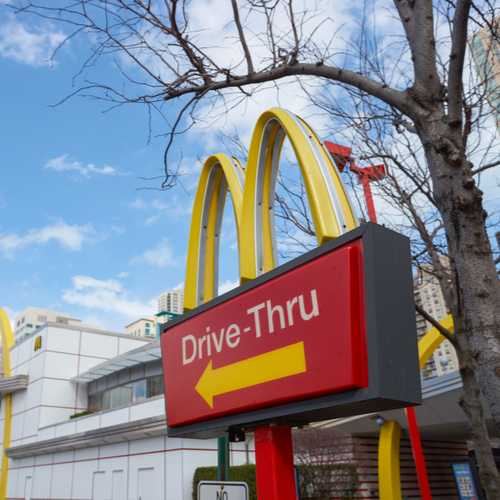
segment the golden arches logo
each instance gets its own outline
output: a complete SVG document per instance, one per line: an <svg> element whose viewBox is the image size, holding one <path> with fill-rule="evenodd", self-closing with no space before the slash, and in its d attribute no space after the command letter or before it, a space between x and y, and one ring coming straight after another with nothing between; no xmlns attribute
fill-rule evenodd
<svg viewBox="0 0 500 500"><path fill-rule="evenodd" d="M219 237L227 189L231 193L237 230L240 283L244 283L274 268L278 263L274 216L274 197L280 154L285 137L289 139L297 159L304 182L319 246L355 228L359 224L337 168L321 140L306 122L291 112L277 108L262 113L256 124L251 142L246 171L236 159L220 153L209 157L203 167L195 198L190 232L186 272L184 306L186 312L217 296L218 276Z"/></svg>

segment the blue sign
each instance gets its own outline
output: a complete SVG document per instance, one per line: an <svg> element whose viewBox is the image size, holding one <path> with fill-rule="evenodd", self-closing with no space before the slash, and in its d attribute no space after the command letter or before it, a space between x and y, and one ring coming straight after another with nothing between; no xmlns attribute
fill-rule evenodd
<svg viewBox="0 0 500 500"><path fill-rule="evenodd" d="M461 462L459 463L453 463L452 465L460 500L478 500L478 495L477 495L469 463L467 462Z"/></svg>

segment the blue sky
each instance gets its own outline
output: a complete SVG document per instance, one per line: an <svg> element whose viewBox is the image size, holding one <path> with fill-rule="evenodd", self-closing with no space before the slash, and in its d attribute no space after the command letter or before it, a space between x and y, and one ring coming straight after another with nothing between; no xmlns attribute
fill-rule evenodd
<svg viewBox="0 0 500 500"><path fill-rule="evenodd" d="M69 312L72 317L115 331L124 331L124 327L139 317L157 312L157 296L164 290L183 286L191 209L202 159L218 151L227 152L215 136L219 126L227 132L238 130L244 143L248 145L256 119L263 111L278 105L301 115L317 128L325 130L324 116L309 107L297 84L281 84L259 94L248 105L234 109L227 121L221 120L213 127L199 125L177 140L171 159L174 163L183 155L184 187L165 192L147 188L158 188L161 181L145 181L139 178L161 176L166 138L154 136L165 131L164 124L157 115L153 116L153 137L148 141L148 115L146 107L129 105L108 111L109 105L102 101L75 96L56 108L52 107L74 91L85 78L105 80L119 89L123 81L112 59L104 59L97 67L86 70L73 87L73 79L90 53L89 38L76 38L59 51L53 64L47 62L54 49L65 38L64 25L57 25L31 17L15 18L5 4L7 0L0 0L0 90L2 97L0 128L0 303L11 319L29 305ZM216 0L197 0L192 22L208 28L212 45L225 44L223 56L237 51L229 36L227 3ZM220 283L225 291L237 281L236 233L230 210L226 210L221 248ZM349 5L332 7L328 4L334 23L322 25L318 35L329 41L335 28L340 26L346 39L356 23L356 14ZM498 180L492 171L481 185L489 188L488 199L498 202ZM380 30L395 21L387 14L381 15ZM169 118L177 105L164 110ZM382 202L377 198L374 202L383 213ZM223 24L226 31L216 31Z"/></svg>
<svg viewBox="0 0 500 500"><path fill-rule="evenodd" d="M158 176L161 172L165 140L154 138L148 145L148 117L146 108L139 106L122 107L105 113L106 103L77 97L56 108L50 107L72 91L72 79L89 48L75 43L61 51L53 66L45 62L61 35L59 27L34 28L28 20L18 20L6 14L7 8L0 3L0 32L3 37L0 49L0 90L3 96L0 125L1 147L0 188L0 304L12 318L29 305L69 312L71 316L115 331L123 331L124 327L138 317L156 312L158 295L165 290L181 286L184 280L185 262L190 214L197 174L185 181L189 194L180 189L169 192L137 189L158 186L160 181L147 182L138 178ZM228 243L227 267L223 269L221 279L235 281L237 272L236 249L230 249L232 228L230 222L226 231ZM179 146L187 150L191 158L206 152L187 136ZM200 162L195 161L188 167L196 172ZM105 68L113 78L113 68Z"/></svg>

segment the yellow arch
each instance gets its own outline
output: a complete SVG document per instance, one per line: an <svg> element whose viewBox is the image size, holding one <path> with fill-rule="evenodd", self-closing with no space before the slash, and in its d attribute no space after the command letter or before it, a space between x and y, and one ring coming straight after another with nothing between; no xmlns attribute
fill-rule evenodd
<svg viewBox="0 0 500 500"><path fill-rule="evenodd" d="M356 227L358 222L337 169L321 141L307 124L294 114L280 108L273 108L260 116L253 133L248 159L244 192L242 222L240 234L241 242L241 283L246 282L274 268L277 264L277 254L274 227L274 193L280 153L285 135L289 138L302 173L319 246L324 243Z"/></svg>
<svg viewBox="0 0 500 500"><path fill-rule="evenodd" d="M274 268L277 264L277 254L274 224L274 195L279 158L284 139L287 135L293 147L303 176L319 245L356 227L358 222L337 169L324 145L309 126L297 116L285 110L275 108L262 114L257 123L252 138L246 174L236 159L222 154L211 156L204 164L195 198L189 240L185 285L184 310L188 311L216 296L218 281L218 238L227 188L232 196L238 235L238 249L241 284Z"/></svg>
<svg viewBox="0 0 500 500"><path fill-rule="evenodd" d="M217 295L218 278L218 254L220 229L227 190L229 188L232 197L239 243L243 197L244 172L237 159L221 154L217 154L208 158L203 166L194 202L189 239L185 283L184 310L188 311L213 298Z"/></svg>
<svg viewBox="0 0 500 500"><path fill-rule="evenodd" d="M399 445L401 432L401 428L396 421L389 421L384 423L381 429L379 440L378 469L379 473L379 488L381 500L401 500L402 496L401 491L399 463ZM418 344L419 360L420 371L423 368L433 353L445 339L445 338L435 326L421 338ZM440 325L447 329L450 333L454 334L454 327L452 315L450 314L440 322Z"/></svg>
<svg viewBox="0 0 500 500"><path fill-rule="evenodd" d="M4 398L5 413L4 428L3 445L1 465L0 486L0 500L6 499L9 463L9 459L5 454L5 450L10 447L12 408L12 401L11 394L7 394ZM0 332L2 344L2 354L4 377L11 377L10 349L14 344L14 339L8 316L2 308L0 308Z"/></svg>

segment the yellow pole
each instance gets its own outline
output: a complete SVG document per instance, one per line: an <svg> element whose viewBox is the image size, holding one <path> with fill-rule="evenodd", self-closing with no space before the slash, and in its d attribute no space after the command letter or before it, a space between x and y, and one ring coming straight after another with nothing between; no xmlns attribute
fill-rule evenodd
<svg viewBox="0 0 500 500"><path fill-rule="evenodd" d="M0 486L0 500L6 500L9 460L5 454L5 450L10 447L11 425L11 394L7 394L4 399L4 409L5 413L4 428L3 444L1 465ZM11 377L10 349L14 344L14 339L8 316L2 308L0 308L0 330L2 346L2 353L4 373L5 377Z"/></svg>
<svg viewBox="0 0 500 500"><path fill-rule="evenodd" d="M380 500L402 500L400 477L399 449L400 447L401 427L395 420L385 422L381 429L379 441L378 458L379 496Z"/></svg>
<svg viewBox="0 0 500 500"><path fill-rule="evenodd" d="M382 428L379 439L379 452L378 459L379 481L379 496L380 500L401 500L401 495L399 457L399 447L401 428L396 421L385 422ZM434 327L421 338L418 345L419 349L419 359L420 371L424 366L430 357L443 341L447 339ZM452 316L450 315L440 321L440 325L447 329L450 333L454 334L454 326Z"/></svg>

